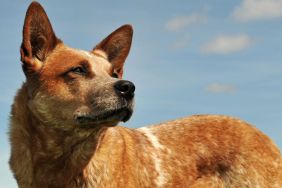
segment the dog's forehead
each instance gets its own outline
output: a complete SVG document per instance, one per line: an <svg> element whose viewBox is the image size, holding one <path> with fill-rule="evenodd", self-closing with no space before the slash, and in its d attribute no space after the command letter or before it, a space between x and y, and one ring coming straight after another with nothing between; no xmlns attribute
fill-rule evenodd
<svg viewBox="0 0 282 188"><path fill-rule="evenodd" d="M82 54L87 56L88 58L92 58L93 56L94 55L90 53L90 52L82 50L79 49L78 51L82 53Z"/></svg>
<svg viewBox="0 0 282 188"><path fill-rule="evenodd" d="M42 75L50 76L54 75L58 75L78 66L81 66L82 63L85 64L85 62L88 64L91 70L95 75L102 74L108 74L111 72L112 68L112 64L107 60L107 56L106 55L103 51L99 51L95 50L90 52L91 51L87 51L79 49L72 48L67 46L63 44L61 44L56 47L50 55L49 55L44 63L43 69L41 72ZM48 67L52 67L53 68L48 68Z"/></svg>
<svg viewBox="0 0 282 188"><path fill-rule="evenodd" d="M86 51L84 50L80 50L80 49L76 51L81 54L90 64L91 66L94 70L101 69L109 69L111 67L111 63L109 62L108 62L106 54L102 51L98 50L96 50L93 52Z"/></svg>
<svg viewBox="0 0 282 188"><path fill-rule="evenodd" d="M107 59L105 52L99 50L91 51L92 52L79 49L72 48L65 45L60 45L53 51L47 59L47 64L48 64L54 68L54 67L58 67L58 66L64 69L64 67L68 68L70 66L75 66L79 64L84 61L87 61L91 66L92 67L96 69L99 68L104 68L108 69L112 66L110 62Z"/></svg>

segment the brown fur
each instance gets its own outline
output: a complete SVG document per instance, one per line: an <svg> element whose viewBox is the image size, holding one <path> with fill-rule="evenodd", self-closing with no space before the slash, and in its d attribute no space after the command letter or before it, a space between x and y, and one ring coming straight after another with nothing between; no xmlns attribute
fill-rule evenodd
<svg viewBox="0 0 282 188"><path fill-rule="evenodd" d="M10 165L18 184L22 188L88 188L97 187L101 188L120 187L212 187L261 187L278 188L282 187L282 160L280 152L270 139L258 130L245 122L227 116L207 115L200 115L176 120L145 128L131 129L115 125L120 121L132 110L132 100L126 100L116 94L113 86L122 76L124 62L129 52L132 35L132 28L128 25L121 27L106 38L90 52L81 51L66 46L55 35L48 18L42 7L34 1L27 11L23 33L23 42L21 48L21 58L27 79L15 98L11 113L10 130L11 152ZM113 110L114 114L101 119L95 117ZM87 122L77 121L79 116L86 117ZM119 112L115 111L122 107L128 110ZM77 73L76 67L81 68ZM81 69L88 70L81 73Z"/></svg>

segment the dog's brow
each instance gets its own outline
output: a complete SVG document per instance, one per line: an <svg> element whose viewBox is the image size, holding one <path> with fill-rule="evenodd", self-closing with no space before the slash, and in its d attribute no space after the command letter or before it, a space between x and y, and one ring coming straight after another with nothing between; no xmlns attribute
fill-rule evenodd
<svg viewBox="0 0 282 188"><path fill-rule="evenodd" d="M88 52L83 50L78 50L81 52L87 56L87 57L91 58L92 56L92 54Z"/></svg>
<svg viewBox="0 0 282 188"><path fill-rule="evenodd" d="M85 59L80 61L79 60L78 64L83 65L88 65L89 63L89 61Z"/></svg>
<svg viewBox="0 0 282 188"><path fill-rule="evenodd" d="M82 66L84 67L87 68L91 67L90 66L90 62L87 60L82 60L77 64Z"/></svg>

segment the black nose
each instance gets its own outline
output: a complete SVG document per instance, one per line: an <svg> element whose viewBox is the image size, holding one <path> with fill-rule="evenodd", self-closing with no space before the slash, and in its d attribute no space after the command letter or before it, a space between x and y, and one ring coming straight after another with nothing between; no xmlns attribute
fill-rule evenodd
<svg viewBox="0 0 282 188"><path fill-rule="evenodd" d="M114 87L117 93L127 99L132 99L134 96L135 86L132 82L123 80L119 80L121 81L117 81L114 85Z"/></svg>

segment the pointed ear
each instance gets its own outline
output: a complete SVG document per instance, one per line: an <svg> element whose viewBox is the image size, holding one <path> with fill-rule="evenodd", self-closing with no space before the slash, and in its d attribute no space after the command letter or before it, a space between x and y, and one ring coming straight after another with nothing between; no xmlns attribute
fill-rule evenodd
<svg viewBox="0 0 282 188"><path fill-rule="evenodd" d="M29 72L38 71L41 67L43 62L47 56L55 47L60 41L55 35L50 22L43 8L40 4L36 2L32 2L28 8L25 19L23 30L23 39L20 52L21 52L21 61L23 62L23 66L24 72L28 71Z"/></svg>
<svg viewBox="0 0 282 188"><path fill-rule="evenodd" d="M119 28L113 32L101 42L93 49L93 53L98 52L101 50L106 53L107 58L110 63L112 63L114 73L118 75L119 78L121 78L123 73L123 67L126 57L127 57L130 50L132 39L133 34L133 30L131 25L124 25Z"/></svg>

